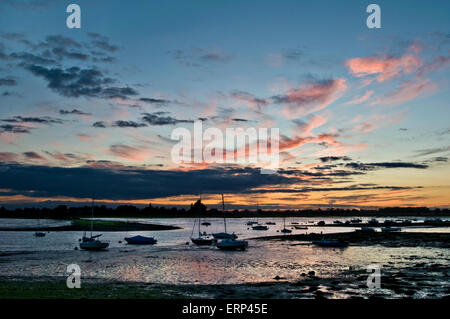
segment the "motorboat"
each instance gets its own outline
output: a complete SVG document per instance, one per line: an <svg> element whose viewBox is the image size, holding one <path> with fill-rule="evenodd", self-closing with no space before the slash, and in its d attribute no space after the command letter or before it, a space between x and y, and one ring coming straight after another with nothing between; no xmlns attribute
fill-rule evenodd
<svg viewBox="0 0 450 319"><path fill-rule="evenodd" d="M137 245L152 245L157 243L157 240L152 237L147 237L138 235L136 236L130 237L126 237L124 238L125 240L128 244Z"/></svg>
<svg viewBox="0 0 450 319"><path fill-rule="evenodd" d="M248 242L243 240L227 239L223 239L225 240L220 240L216 245L219 249L224 250L245 250L248 246Z"/></svg>
<svg viewBox="0 0 450 319"><path fill-rule="evenodd" d="M201 225L205 226L209 226L212 224L209 222L202 222Z"/></svg>
<svg viewBox="0 0 450 319"><path fill-rule="evenodd" d="M269 225L276 225L276 222L267 222L264 224Z"/></svg>
<svg viewBox="0 0 450 319"><path fill-rule="evenodd" d="M368 221L368 225L378 225L379 224L378 220L374 219L372 219Z"/></svg>
<svg viewBox="0 0 450 319"><path fill-rule="evenodd" d="M294 225L293 227L296 229L300 229L298 230L304 229L308 229L308 227L307 226L299 225Z"/></svg>

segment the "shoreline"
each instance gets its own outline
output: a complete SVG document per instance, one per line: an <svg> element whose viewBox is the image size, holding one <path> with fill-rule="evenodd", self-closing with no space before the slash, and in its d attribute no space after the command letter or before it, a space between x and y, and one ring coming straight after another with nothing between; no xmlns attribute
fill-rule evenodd
<svg viewBox="0 0 450 319"><path fill-rule="evenodd" d="M93 220L93 228L97 231L105 232L124 231L154 231L173 230L182 229L181 227L169 225L148 224L133 222L111 221L97 220ZM17 228L9 227L11 228L0 227L0 231L42 231L46 232L65 231L91 231L91 221L86 219L76 219L78 220L73 220L71 225L56 226L46 227L15 227Z"/></svg>
<svg viewBox="0 0 450 319"><path fill-rule="evenodd" d="M392 247L408 247L425 246L445 248L450 248L450 233L428 233L386 232L373 232L375 233L358 232L354 231L354 232L323 234L314 233L306 234L282 235L271 236L251 238L253 240L264 240L295 241L313 241L325 239L332 239L344 241L353 246L357 245L364 246L378 245Z"/></svg>

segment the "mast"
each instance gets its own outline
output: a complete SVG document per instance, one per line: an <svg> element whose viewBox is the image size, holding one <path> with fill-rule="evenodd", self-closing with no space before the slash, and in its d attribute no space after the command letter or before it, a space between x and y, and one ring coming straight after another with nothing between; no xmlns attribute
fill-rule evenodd
<svg viewBox="0 0 450 319"><path fill-rule="evenodd" d="M224 221L224 225L225 233L227 233L226 224L225 212L224 207L224 197L223 193L221 194L222 198L222 209Z"/></svg>
<svg viewBox="0 0 450 319"><path fill-rule="evenodd" d="M200 227L201 221L201 208L200 210L201 205L200 207L201 201L201 193L200 196L199 207L197 208L199 217L198 224L198 228L199 236L201 236L201 231Z"/></svg>
<svg viewBox="0 0 450 319"><path fill-rule="evenodd" d="M93 222L94 210L94 206L95 194L93 194L92 202L91 213L91 239L93 235L92 232L93 234Z"/></svg>

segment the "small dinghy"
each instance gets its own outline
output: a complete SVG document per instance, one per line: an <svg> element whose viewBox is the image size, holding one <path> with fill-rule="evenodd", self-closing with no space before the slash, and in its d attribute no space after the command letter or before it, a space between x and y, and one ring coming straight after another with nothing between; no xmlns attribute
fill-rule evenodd
<svg viewBox="0 0 450 319"><path fill-rule="evenodd" d="M126 237L124 238L125 240L128 244L139 245L152 245L157 243L157 240L152 237L147 237L138 235L136 236L130 237Z"/></svg>
<svg viewBox="0 0 450 319"><path fill-rule="evenodd" d="M220 241L215 245L220 249L223 250L245 250L248 246L248 242L243 240L228 239L225 239Z"/></svg>
<svg viewBox="0 0 450 319"><path fill-rule="evenodd" d="M268 227L264 225L256 225L251 227L253 228L251 229L256 230L268 230Z"/></svg>
<svg viewBox="0 0 450 319"><path fill-rule="evenodd" d="M43 232L36 231L34 234L35 237L43 237L47 234L44 232Z"/></svg>

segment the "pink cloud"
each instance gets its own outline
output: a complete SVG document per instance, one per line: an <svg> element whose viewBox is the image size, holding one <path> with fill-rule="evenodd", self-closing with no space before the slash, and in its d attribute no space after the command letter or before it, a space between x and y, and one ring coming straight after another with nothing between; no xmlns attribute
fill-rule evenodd
<svg viewBox="0 0 450 319"><path fill-rule="evenodd" d="M346 64L352 74L357 77L362 77L370 75L377 75L376 79L379 82L383 82L399 75L412 73L420 67L422 63L419 57L412 55L407 55L400 57L391 57L387 56L377 57L373 57L353 58L346 61Z"/></svg>
<svg viewBox="0 0 450 319"><path fill-rule="evenodd" d="M249 107L252 109L256 109L267 105L268 103L269 102L264 99L258 98L251 94L247 92L241 91L235 91L230 94L231 97L241 102L243 102Z"/></svg>
<svg viewBox="0 0 450 319"><path fill-rule="evenodd" d="M109 151L112 155L125 159L136 162L141 162L147 160L151 155L151 153L145 148L141 147L139 148L131 146L120 144L110 145Z"/></svg>
<svg viewBox="0 0 450 319"><path fill-rule="evenodd" d="M437 86L436 84L431 82L428 78L424 80L419 80L415 82L409 81L404 82L400 84L396 90L386 94L383 96L376 99L371 105L382 104L396 104L408 101L415 98L422 93L428 93L436 90Z"/></svg>
<svg viewBox="0 0 450 319"><path fill-rule="evenodd" d="M350 105L357 104L358 104L362 103L366 101L371 97L374 92L373 90L369 90L363 95L362 96L358 96L354 97L354 99L344 104Z"/></svg>
<svg viewBox="0 0 450 319"><path fill-rule="evenodd" d="M337 79L333 79L305 84L298 88L291 88L283 95L278 95L273 97L274 102L277 103L285 104L283 111L283 113L286 117L291 119L296 118L302 114L309 114L323 109L340 97L347 88L346 81L343 77Z"/></svg>
<svg viewBox="0 0 450 319"><path fill-rule="evenodd" d="M35 152L31 151L29 152L25 152L22 154L25 159L26 160L42 162L47 162L47 159L39 154Z"/></svg>
<svg viewBox="0 0 450 319"><path fill-rule="evenodd" d="M314 129L323 125L328 121L328 118L322 115L316 114L318 115L313 115L307 123L305 123L301 121L295 121L296 125L295 130L295 134L302 135L310 135L311 133Z"/></svg>
<svg viewBox="0 0 450 319"><path fill-rule="evenodd" d="M0 152L0 162L16 162L18 159L18 155L14 153L8 152Z"/></svg>
<svg viewBox="0 0 450 319"><path fill-rule="evenodd" d="M327 156L343 156L351 152L367 149L368 145L363 143L357 143L355 144L351 144L347 145L341 144L342 145L337 145L333 147L322 150L314 154L314 156L318 157Z"/></svg>
<svg viewBox="0 0 450 319"><path fill-rule="evenodd" d="M90 141L94 138L92 136L85 134L78 134L77 136L81 141L86 142Z"/></svg>

